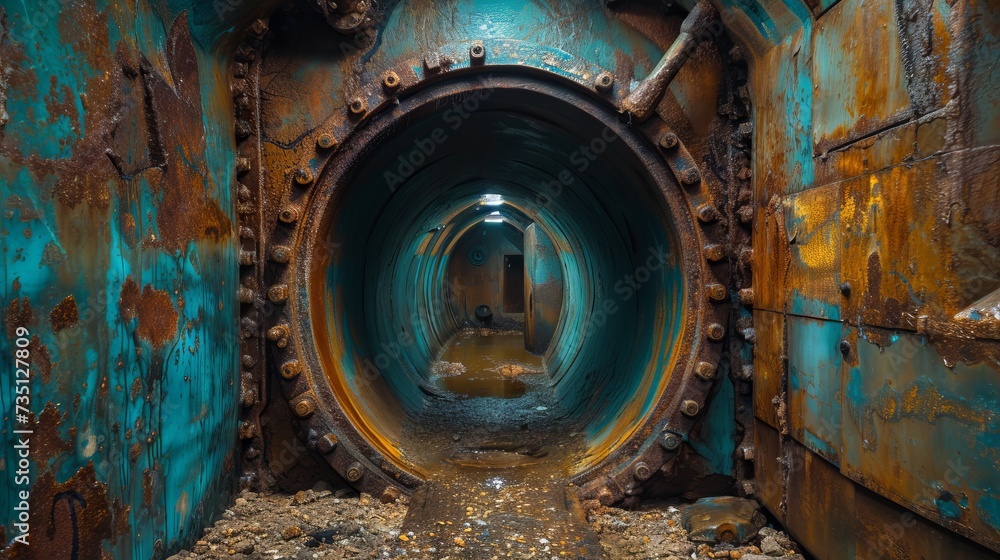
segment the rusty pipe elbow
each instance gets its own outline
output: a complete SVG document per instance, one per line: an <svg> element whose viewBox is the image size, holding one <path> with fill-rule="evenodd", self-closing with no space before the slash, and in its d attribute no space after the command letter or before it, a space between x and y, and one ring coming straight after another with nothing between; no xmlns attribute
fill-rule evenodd
<svg viewBox="0 0 1000 560"><path fill-rule="evenodd" d="M634 120L641 121L647 119L661 99L666 89L697 46L705 39L704 34L718 19L718 11L706 0L699 0L682 23L679 35L651 72L622 102L621 111L629 113Z"/></svg>

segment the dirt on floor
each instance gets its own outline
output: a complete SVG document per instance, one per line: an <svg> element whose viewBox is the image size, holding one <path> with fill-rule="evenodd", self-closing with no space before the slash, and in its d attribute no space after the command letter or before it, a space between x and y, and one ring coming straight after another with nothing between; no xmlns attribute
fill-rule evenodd
<svg viewBox="0 0 1000 560"><path fill-rule="evenodd" d="M233 558L272 559L345 559L398 558L457 559L474 557L463 554L460 547L439 550L419 547L420 535L400 533L407 510L406 496L395 503L385 504L367 494L358 495L348 490L333 491L318 485L315 490L302 491L294 495L242 493L235 503L201 538L190 550L182 551L169 560ZM633 511L603 507L589 511L587 520L598 536L607 559L633 559L700 560L715 558L751 560L803 560L798 547L779 531L766 527L745 546L693 542L682 526L683 503L654 502ZM495 558L567 558L566 553L557 556L544 538L533 547L518 547L507 553L499 553Z"/></svg>

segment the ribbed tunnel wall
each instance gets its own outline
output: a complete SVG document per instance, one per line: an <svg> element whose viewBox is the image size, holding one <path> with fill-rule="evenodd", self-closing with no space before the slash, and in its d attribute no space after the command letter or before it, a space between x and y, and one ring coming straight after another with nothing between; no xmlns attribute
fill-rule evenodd
<svg viewBox="0 0 1000 560"><path fill-rule="evenodd" d="M630 434L653 407L670 376L674 353L684 335L685 298L696 273L682 269L680 236L692 237L690 218L655 151L620 122L617 113L595 105L581 97L522 78L469 76L401 100L393 114L377 117L361 135L342 148L353 159L348 166L334 159L331 176L319 178L324 189L309 219L322 253L311 262L311 319L320 356L339 399L373 440L399 441L401 424L427 404L430 364L445 341L459 329L445 273L456 239L494 210L523 225L538 223L556 246L566 287L559 328L545 358L564 413L584 423L592 453L578 468L589 467ZM482 194L501 194L506 202L503 206L480 206ZM457 100L442 103L453 91L465 90ZM337 248L327 260L327 247Z"/></svg>

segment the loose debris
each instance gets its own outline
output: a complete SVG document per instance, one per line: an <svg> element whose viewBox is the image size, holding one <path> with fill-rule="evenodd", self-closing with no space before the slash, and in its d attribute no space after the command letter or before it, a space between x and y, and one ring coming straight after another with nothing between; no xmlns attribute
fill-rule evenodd
<svg viewBox="0 0 1000 560"><path fill-rule="evenodd" d="M170 560L234 558L273 559L294 559L443 558L448 555L457 560L462 555L442 552L415 552L413 544L423 536L399 531L408 508L406 496L388 505L366 494L358 495L348 490L333 492L318 485L316 490L308 490L294 495L242 493L231 508L201 538L192 548L172 556ZM600 506L588 511L588 521L599 537L606 559L627 559L703 560L712 559L769 560L804 560L799 548L782 532L765 526L748 544L704 543L691 540L683 527L682 516L686 505L676 502L652 502L632 511ZM505 554L496 558L551 558L544 551L547 543L539 542L534 551ZM463 547L462 536L456 538L455 547ZM560 560L569 556L554 556Z"/></svg>

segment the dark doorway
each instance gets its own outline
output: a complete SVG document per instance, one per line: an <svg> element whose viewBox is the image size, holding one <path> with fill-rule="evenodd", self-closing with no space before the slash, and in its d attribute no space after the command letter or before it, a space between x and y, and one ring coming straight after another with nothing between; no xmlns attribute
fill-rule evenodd
<svg viewBox="0 0 1000 560"><path fill-rule="evenodd" d="M523 255L504 255L504 262L503 295L503 305L505 313L524 313L524 259Z"/></svg>

